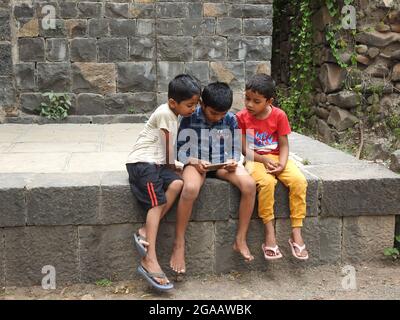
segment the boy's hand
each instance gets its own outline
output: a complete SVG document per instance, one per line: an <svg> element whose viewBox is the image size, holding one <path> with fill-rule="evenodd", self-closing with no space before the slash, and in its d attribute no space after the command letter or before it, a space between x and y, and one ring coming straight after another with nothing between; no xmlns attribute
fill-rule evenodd
<svg viewBox="0 0 400 320"><path fill-rule="evenodd" d="M268 173L269 172L270 174L270 171L275 170L277 167L278 163L277 163L272 160L265 157L263 159L263 163Z"/></svg>
<svg viewBox="0 0 400 320"><path fill-rule="evenodd" d="M277 163L275 168L271 170L267 171L268 173L273 174L277 176L284 170L285 166L284 167L281 163Z"/></svg>
<svg viewBox="0 0 400 320"><path fill-rule="evenodd" d="M234 160L228 160L229 164L226 165L222 168L224 169L228 171L228 172L232 172L236 171L236 169L238 165L238 163Z"/></svg>
<svg viewBox="0 0 400 320"><path fill-rule="evenodd" d="M189 162L189 164L195 167L197 171L201 174L205 174L209 170L205 167L210 164L210 162L202 160L196 159L191 159Z"/></svg>

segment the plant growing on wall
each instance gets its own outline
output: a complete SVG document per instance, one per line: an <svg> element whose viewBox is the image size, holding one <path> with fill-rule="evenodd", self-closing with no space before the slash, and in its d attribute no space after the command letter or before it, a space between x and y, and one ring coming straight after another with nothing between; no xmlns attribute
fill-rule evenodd
<svg viewBox="0 0 400 320"><path fill-rule="evenodd" d="M290 72L289 87L286 92L278 90L277 94L280 107L286 112L291 123L293 129L301 132L305 126L307 118L310 116L310 109L313 87L313 82L315 78L315 73L313 59L314 46L313 45L313 30L311 18L312 17L311 0L303 0L299 1L295 0L286 1L278 0L274 2L274 9L275 25L279 25L279 19L282 18L281 14L286 6L291 6L296 14L291 21L290 40L291 44L290 61Z"/></svg>
<svg viewBox="0 0 400 320"><path fill-rule="evenodd" d="M42 96L48 98L48 102L42 102L38 109L40 115L52 120L62 120L68 116L68 112L71 106L71 103L69 95L65 93L58 93L50 92L48 93L43 93Z"/></svg>

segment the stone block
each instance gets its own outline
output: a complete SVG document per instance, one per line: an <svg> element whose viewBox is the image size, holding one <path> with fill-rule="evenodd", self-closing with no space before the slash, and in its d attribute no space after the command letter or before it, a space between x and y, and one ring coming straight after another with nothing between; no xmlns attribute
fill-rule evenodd
<svg viewBox="0 0 400 320"><path fill-rule="evenodd" d="M226 60L227 56L226 57L227 49L227 42L226 38L222 37L196 37L193 44L194 48L194 59L199 60L205 61L222 60Z"/></svg>
<svg viewBox="0 0 400 320"><path fill-rule="evenodd" d="M186 271L187 275L202 274L211 274L215 273L215 240L214 229L215 227L213 222L190 222L187 229L185 238L186 240ZM157 253L160 264L164 271L169 273L171 269L169 263L172 252L175 230L175 224L171 223L161 222L157 238Z"/></svg>
<svg viewBox="0 0 400 320"><path fill-rule="evenodd" d="M347 216L370 215L399 215L400 194L398 191L400 187L400 181L397 175L383 167L376 165L361 163L355 164L345 164L347 166L331 164L328 171L325 165L307 166L307 171L319 177L322 181L321 215L326 216Z"/></svg>
<svg viewBox="0 0 400 320"><path fill-rule="evenodd" d="M95 38L99 38L109 36L109 19L105 19L99 18L101 19L90 19L88 23L88 32L89 36Z"/></svg>
<svg viewBox="0 0 400 320"><path fill-rule="evenodd" d="M222 3L204 3L203 6L203 15L206 17L222 17L227 16L229 7L226 4Z"/></svg>
<svg viewBox="0 0 400 320"><path fill-rule="evenodd" d="M242 19L238 18L222 17L218 19L218 22L216 32L219 35L224 36L237 35L242 33Z"/></svg>
<svg viewBox="0 0 400 320"><path fill-rule="evenodd" d="M157 87L157 91L160 92L167 92L168 90L168 84L175 76L184 72L184 70L185 66L183 62L158 62L157 67L158 76Z"/></svg>
<svg viewBox="0 0 400 320"><path fill-rule="evenodd" d="M319 217L319 227L320 245L319 258L321 264L341 264L342 239L342 229L343 227L342 218L328 217Z"/></svg>
<svg viewBox="0 0 400 320"><path fill-rule="evenodd" d="M245 82L249 79L254 75L260 73L264 73L270 75L271 75L271 62L269 61L262 61L258 62L248 61L245 64Z"/></svg>
<svg viewBox="0 0 400 320"><path fill-rule="evenodd" d="M182 19L182 27L183 35L188 36L193 36L208 35L212 36L215 35L216 22L214 18L208 18L204 19L198 18L194 18L190 19Z"/></svg>
<svg viewBox="0 0 400 320"><path fill-rule="evenodd" d="M56 18L55 24L55 28L52 28L44 29L42 23L39 22L39 34L41 37L48 38L66 38L67 36L67 30L65 26L65 20L57 19Z"/></svg>
<svg viewBox="0 0 400 320"><path fill-rule="evenodd" d="M68 19L75 18L78 16L78 12L77 3L75 2L70 2L60 1L59 4L59 16L64 19Z"/></svg>
<svg viewBox="0 0 400 320"><path fill-rule="evenodd" d="M199 80L202 86L206 86L210 81L209 80L209 63L207 62L188 62L190 63L185 63L185 70L184 72L189 74L193 76Z"/></svg>
<svg viewBox="0 0 400 320"><path fill-rule="evenodd" d="M28 62L30 61L34 62L39 61L44 61L45 57L44 43L44 39L42 38L20 38L22 39L18 39L19 59L20 61L24 61Z"/></svg>
<svg viewBox="0 0 400 320"><path fill-rule="evenodd" d="M156 84L156 74L155 65L150 62L128 62L124 63L117 63L118 83L118 92L150 92L155 90Z"/></svg>
<svg viewBox="0 0 400 320"><path fill-rule="evenodd" d="M168 3L156 3L156 18L184 18L188 16L188 4L182 2L178 3L174 3L170 2Z"/></svg>
<svg viewBox="0 0 400 320"><path fill-rule="evenodd" d="M253 36L272 36L273 25L272 20L273 19L268 19L262 18L264 19L243 19L243 34Z"/></svg>
<svg viewBox="0 0 400 320"><path fill-rule="evenodd" d="M341 68L338 65L329 63L326 63L321 66L319 77L320 83L321 81L322 88L325 93L328 93L333 92L339 90L343 87L344 80L346 75L346 72Z"/></svg>
<svg viewBox="0 0 400 320"><path fill-rule="evenodd" d="M137 35L143 36L147 36L154 35L155 27L155 23L154 19L137 19Z"/></svg>
<svg viewBox="0 0 400 320"><path fill-rule="evenodd" d="M210 81L219 81L226 82L230 86L232 90L244 90L245 85L244 78L244 64L241 62L210 62Z"/></svg>
<svg viewBox="0 0 400 320"><path fill-rule="evenodd" d="M37 175L27 186L27 202L28 214L27 225L69 225L96 224L98 221L100 186L100 179L97 175L91 174L70 174L55 174Z"/></svg>
<svg viewBox="0 0 400 320"><path fill-rule="evenodd" d="M5 260L6 286L26 286L41 285L42 279L46 276L42 272L43 266L52 266L55 268L56 286L79 282L78 239L77 228L70 226L59 227L59 225L51 228L47 227L22 227L18 228L4 229L5 243Z"/></svg>
<svg viewBox="0 0 400 320"><path fill-rule="evenodd" d="M0 41L10 41L11 36L10 23L10 14L8 10L4 9L0 9Z"/></svg>
<svg viewBox="0 0 400 320"><path fill-rule="evenodd" d="M388 247L393 247L394 240L395 220L395 216L358 216L356 217L343 217L343 238L342 259L343 263L350 263L357 264L378 262L384 259L383 250Z"/></svg>
<svg viewBox="0 0 400 320"><path fill-rule="evenodd" d="M65 21L65 26L67 34L69 38L81 37L85 37L87 35L88 29L88 24L87 20L81 19L69 19Z"/></svg>
<svg viewBox="0 0 400 320"><path fill-rule="evenodd" d="M77 5L78 13L78 17L81 18L98 18L101 16L102 8L102 3L88 2L78 2Z"/></svg>
<svg viewBox="0 0 400 320"><path fill-rule="evenodd" d="M97 226L79 226L79 249L80 263L81 281L86 282L94 282L101 279L107 279L114 281L128 280L136 277L136 268L139 258L136 250L133 244L133 234L141 225L124 224L119 225Z"/></svg>
<svg viewBox="0 0 400 320"><path fill-rule="evenodd" d="M97 43L96 39L92 38L76 38L71 40L70 45L71 46L70 51L71 57L71 61L78 62L96 62L97 58Z"/></svg>
<svg viewBox="0 0 400 320"><path fill-rule="evenodd" d="M348 111L337 107L331 107L331 111L327 121L327 123L333 126L339 131L343 131L347 129L351 128L359 121L357 117L352 114Z"/></svg>
<svg viewBox="0 0 400 320"><path fill-rule="evenodd" d="M210 179L206 179L206 180L194 205L191 218L191 221L203 221L226 220L229 218L230 206L230 193L231 191L229 183L218 179ZM166 216L166 221L176 221L176 205L171 211L171 213ZM216 189L220 191L217 194L215 191Z"/></svg>
<svg viewBox="0 0 400 320"><path fill-rule="evenodd" d="M155 18L155 4L153 3L131 3L129 9L130 13L133 18L144 19L151 19Z"/></svg>
<svg viewBox="0 0 400 320"><path fill-rule="evenodd" d="M44 91L66 92L70 92L70 73L71 71L69 63L38 63L37 66L38 82L38 86L39 90Z"/></svg>
<svg viewBox="0 0 400 320"><path fill-rule="evenodd" d="M15 104L16 100L16 91L13 83L13 79L10 77L0 77L0 106L5 107L11 107Z"/></svg>
<svg viewBox="0 0 400 320"><path fill-rule="evenodd" d="M98 58L99 62L108 62L127 61L128 57L128 39L124 38L102 38L97 41L98 45Z"/></svg>
<svg viewBox="0 0 400 320"><path fill-rule="evenodd" d="M96 93L104 95L110 93L116 93L116 75L115 64L109 63L73 63L72 66L72 86L73 92L78 93L85 92Z"/></svg>
<svg viewBox="0 0 400 320"><path fill-rule="evenodd" d="M272 42L271 37L267 36L266 37L262 36L254 37L249 36L241 37L230 37L228 44L228 58L232 60L262 61L267 61L271 60L272 53L271 52Z"/></svg>
<svg viewBox="0 0 400 320"><path fill-rule="evenodd" d="M155 40L154 38L144 37L139 36L137 37L133 37L129 38L129 50L130 60L141 61L151 61L156 59Z"/></svg>
<svg viewBox="0 0 400 320"><path fill-rule="evenodd" d="M101 180L101 202L99 218L101 224L110 224L140 222L145 222L147 213L141 206L134 195L132 193L128 180L128 172L114 172L112 173L104 173Z"/></svg>
<svg viewBox="0 0 400 320"><path fill-rule="evenodd" d="M89 115L104 114L105 110L105 105L104 96L99 94L86 93L82 93L78 95L77 100L77 107L76 114L79 115Z"/></svg>
<svg viewBox="0 0 400 320"><path fill-rule="evenodd" d="M35 64L33 63L21 63L14 65L14 69L15 75L16 86L19 90L26 91L34 91L36 87L35 68Z"/></svg>
<svg viewBox="0 0 400 320"><path fill-rule="evenodd" d="M268 5L263 4L263 5L241 4L235 4L230 7L229 14L229 16L237 18L272 18L273 14L273 10L272 5L268 4Z"/></svg>
<svg viewBox="0 0 400 320"><path fill-rule="evenodd" d="M182 21L179 19L160 19L162 20L157 20L156 25L156 29L157 35L174 36L178 36L183 34L182 29L183 29L182 25Z"/></svg>
<svg viewBox="0 0 400 320"><path fill-rule="evenodd" d="M30 176L31 175L27 175L12 173L8 174L0 174L1 181L0 188L0 228L8 227L23 226L25 225L26 216L27 214L25 197L26 197L25 187Z"/></svg>
<svg viewBox="0 0 400 320"><path fill-rule="evenodd" d="M39 36L39 23L38 19L34 18L32 19L20 19L22 20L16 22L17 33L17 37L20 38L26 37L30 38Z"/></svg>
<svg viewBox="0 0 400 320"><path fill-rule="evenodd" d="M249 271L254 270L261 271L265 271L267 267L267 263L264 258L262 253L261 246L264 241L264 228L260 219L253 219L250 223L247 238L247 243L250 250L255 259L249 263L245 262L243 257L238 253L233 250L232 246L235 240L237 229L238 220L219 221L215 222L215 263L216 273L227 273L235 271Z"/></svg>
<svg viewBox="0 0 400 320"><path fill-rule="evenodd" d="M25 3L17 3L14 5L13 12L13 16L18 20L22 18L33 18L35 13L35 8L31 4Z"/></svg>
<svg viewBox="0 0 400 320"><path fill-rule="evenodd" d="M13 71L12 68L12 60L11 45L7 44L0 44L0 73L2 76L11 75Z"/></svg>
<svg viewBox="0 0 400 320"><path fill-rule="evenodd" d="M193 57L192 51L193 41L192 37L169 37L161 36L157 38L157 56L159 60L170 61L191 61Z"/></svg>
<svg viewBox="0 0 400 320"><path fill-rule="evenodd" d="M105 3L105 17L110 18L118 19L131 18L132 16L131 12L129 9L129 3Z"/></svg>
<svg viewBox="0 0 400 320"><path fill-rule="evenodd" d="M135 34L136 32L136 21L132 19L112 19L109 24L110 31L110 35L113 37L129 37Z"/></svg>
<svg viewBox="0 0 400 320"><path fill-rule="evenodd" d="M5 245L4 233L3 229L0 229L0 285L2 288L5 287Z"/></svg>
<svg viewBox="0 0 400 320"><path fill-rule="evenodd" d="M59 38L55 38L53 39L47 39L46 42L46 56L48 61L57 62L61 62L68 61L69 59L69 55L68 40L66 39Z"/></svg>
<svg viewBox="0 0 400 320"><path fill-rule="evenodd" d="M119 114L136 113L134 114L147 113L153 111L157 105L156 98L156 94L151 92L144 93L120 93L108 95L105 98L106 109L105 112L107 114Z"/></svg>

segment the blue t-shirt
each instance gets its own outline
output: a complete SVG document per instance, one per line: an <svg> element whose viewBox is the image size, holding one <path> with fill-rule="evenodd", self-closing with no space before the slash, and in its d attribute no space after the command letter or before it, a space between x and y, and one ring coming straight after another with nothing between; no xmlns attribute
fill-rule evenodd
<svg viewBox="0 0 400 320"><path fill-rule="evenodd" d="M238 126L236 118L234 114L229 112L219 121L215 123L208 123L200 105L193 114L189 117L182 118L179 125L177 142L178 160L186 165L190 157L208 161L212 163L223 163L230 159L240 161L241 151L241 131Z"/></svg>

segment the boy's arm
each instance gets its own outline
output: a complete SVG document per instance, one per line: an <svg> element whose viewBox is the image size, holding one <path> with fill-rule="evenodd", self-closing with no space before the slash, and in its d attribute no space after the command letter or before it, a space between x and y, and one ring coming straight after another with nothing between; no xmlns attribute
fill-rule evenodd
<svg viewBox="0 0 400 320"><path fill-rule="evenodd" d="M171 136L170 132L166 129L159 129L162 131L164 138L165 143L166 159L166 164L169 165L174 165L175 161L175 157L173 147L174 145L173 140L171 143Z"/></svg>
<svg viewBox="0 0 400 320"><path fill-rule="evenodd" d="M251 161L263 163L267 170L269 171L275 169L276 165L273 161L264 156L261 155L256 152L255 152L249 148L247 143L246 134L242 134L242 151L245 156L245 159Z"/></svg>
<svg viewBox="0 0 400 320"><path fill-rule="evenodd" d="M275 169L269 171L269 173L273 174L278 175L283 171L286 166L288 160L289 150L288 136L286 135L282 135L284 136L279 136L279 148L280 152L279 157L279 162L276 167Z"/></svg>

